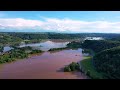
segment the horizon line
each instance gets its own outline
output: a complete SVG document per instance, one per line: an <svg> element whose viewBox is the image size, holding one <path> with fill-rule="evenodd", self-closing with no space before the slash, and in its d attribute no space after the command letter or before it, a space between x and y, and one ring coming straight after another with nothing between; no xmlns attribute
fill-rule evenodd
<svg viewBox="0 0 120 90"><path fill-rule="evenodd" d="M112 33L103 32L105 33L99 32L79 32L75 33L71 32L72 33L67 32L69 33L65 32L20 32L16 31L18 32L0 32L1 33L55 33L68 34L80 34L87 33L85 34L89 33L102 34L120 34L120 33L116 33L110 32Z"/></svg>

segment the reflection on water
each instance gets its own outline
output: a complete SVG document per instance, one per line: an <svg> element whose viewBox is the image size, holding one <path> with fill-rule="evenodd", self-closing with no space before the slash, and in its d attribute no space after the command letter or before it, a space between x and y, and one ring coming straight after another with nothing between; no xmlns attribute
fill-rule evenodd
<svg viewBox="0 0 120 90"><path fill-rule="evenodd" d="M35 55L29 58L22 60L20 60L13 62L1 65L0 66L1 70L0 71L0 78L3 79L85 79L88 77L86 76L80 72L72 72L74 73L68 72L63 72L63 67L66 65L70 64L70 63L79 61L83 59L82 51L81 49L75 50L71 50L71 49L69 50L65 50L53 53L47 52L42 53L44 54L37 54L35 57Z"/></svg>
<svg viewBox="0 0 120 90"><path fill-rule="evenodd" d="M14 48L7 46L5 46L3 50L3 52L6 52L11 50L12 49Z"/></svg>
<svg viewBox="0 0 120 90"><path fill-rule="evenodd" d="M59 48L66 47L66 45L70 42L56 42L50 41L46 41L44 42L32 44L24 44L19 46L21 47L30 46L35 48L33 49L39 49L45 51L47 51L52 48Z"/></svg>
<svg viewBox="0 0 120 90"><path fill-rule="evenodd" d="M105 38L99 37L87 37L83 40L103 40Z"/></svg>
<svg viewBox="0 0 120 90"><path fill-rule="evenodd" d="M66 47L66 45L70 42L65 41L59 42L61 41L44 41L46 42L36 43L26 44L22 42L21 41L21 45L18 47L24 47L29 46L34 48L32 49L38 49L43 51L47 51L52 48L59 48ZM10 49L15 49L9 46L5 46L3 52L6 52L12 50Z"/></svg>
<svg viewBox="0 0 120 90"><path fill-rule="evenodd" d="M91 54L87 53L83 53L84 56L89 56Z"/></svg>

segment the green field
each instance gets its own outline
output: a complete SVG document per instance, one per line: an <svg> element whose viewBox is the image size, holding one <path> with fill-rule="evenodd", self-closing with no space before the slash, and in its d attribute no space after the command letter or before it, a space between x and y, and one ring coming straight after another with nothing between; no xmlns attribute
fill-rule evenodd
<svg viewBox="0 0 120 90"><path fill-rule="evenodd" d="M89 70L89 74L90 78L95 79L102 79L102 74L97 72L94 68L92 64L92 60L91 62L92 58L90 56L84 57L84 59L80 62L83 69L86 74Z"/></svg>

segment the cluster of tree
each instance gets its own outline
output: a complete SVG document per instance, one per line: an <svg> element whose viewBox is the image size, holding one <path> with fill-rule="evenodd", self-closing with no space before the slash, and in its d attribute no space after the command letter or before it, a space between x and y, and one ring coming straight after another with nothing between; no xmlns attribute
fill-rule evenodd
<svg viewBox="0 0 120 90"><path fill-rule="evenodd" d="M104 76L111 79L120 79L120 46L118 47L116 47L109 49L104 50L96 54L93 58L93 62L95 67L97 71L104 73Z"/></svg>
<svg viewBox="0 0 120 90"><path fill-rule="evenodd" d="M57 51L67 49L67 47L62 47L64 48L52 48L47 51Z"/></svg>
<svg viewBox="0 0 120 90"><path fill-rule="evenodd" d="M118 33L119 36L110 38L109 40L120 41L120 36Z"/></svg>
<svg viewBox="0 0 120 90"><path fill-rule="evenodd" d="M69 43L65 46L67 47L59 48L54 48L47 50L50 51L57 51L67 49L76 49L81 47L81 42L80 42L73 41Z"/></svg>
<svg viewBox="0 0 120 90"><path fill-rule="evenodd" d="M28 52L27 54L24 50L20 49L13 49L12 51L11 49L9 56L10 54L10 58L22 59L28 57Z"/></svg>
<svg viewBox="0 0 120 90"><path fill-rule="evenodd" d="M0 33L0 44L14 44L19 43L24 40L25 40L25 43L34 43L39 42L43 39L77 39L82 40L86 37L102 37L106 39L112 39L116 38L116 41L118 37L120 41L120 35L118 34L111 34L97 33L78 33L74 34L62 33L30 33L20 32L22 33L18 32L7 32L5 33Z"/></svg>
<svg viewBox="0 0 120 90"><path fill-rule="evenodd" d="M104 40L85 40L84 43L81 44L82 48L91 49L96 53L106 49L112 48L120 45L120 42L118 41Z"/></svg>
<svg viewBox="0 0 120 90"><path fill-rule="evenodd" d="M93 59L91 60L93 64L92 64L96 70L97 71L101 73L102 73L103 77L104 76L103 78L118 79L120 79L120 58L119 60L120 56L120 42L119 40L115 40L115 41L111 39L112 40L86 40L81 44L82 48L91 49L96 53L93 57Z"/></svg>
<svg viewBox="0 0 120 90"><path fill-rule="evenodd" d="M0 33L0 43L1 45L10 44L14 44L18 43L22 41L22 39L18 37L14 37L7 34L8 33L3 34L5 33Z"/></svg>
<svg viewBox="0 0 120 90"><path fill-rule="evenodd" d="M26 58L29 56L27 55L29 54L25 53L26 52L20 49L12 49L12 50L2 55L0 55L0 63L4 63L14 61L17 59L21 59Z"/></svg>
<svg viewBox="0 0 120 90"><path fill-rule="evenodd" d="M79 39L81 40L85 38L86 37L102 37L106 39L118 39L118 37L120 41L120 35L118 34L112 34L98 33L78 33L74 34L62 33L29 33L25 32L27 33L23 32L19 33L21 32L7 32L5 33L0 33L0 43L6 44L7 43L12 43L16 42L15 43L20 41L23 40L33 40L35 42L37 42L41 40L42 39ZM31 41L25 41L26 43L30 43Z"/></svg>
<svg viewBox="0 0 120 90"><path fill-rule="evenodd" d="M72 34L64 33L47 33L49 32L43 33L29 33L25 32L27 33L23 32L25 33L20 32L22 33L18 32L20 33L16 32L17 33L13 32L8 32L10 33L6 33L13 36L19 37L23 39L37 39L35 38L44 39L70 39L79 38L83 37L81 38L88 37L102 37L107 39L120 37L120 35L118 34L104 33L76 33L74 34L70 33Z"/></svg>
<svg viewBox="0 0 120 90"><path fill-rule="evenodd" d="M24 51L27 50L32 50L32 47L28 46L23 47L21 48L22 47L17 47L20 49Z"/></svg>
<svg viewBox="0 0 120 90"><path fill-rule="evenodd" d="M28 46L26 47L16 47L13 49L7 52L2 55L0 55L0 63L4 63L14 61L17 59L20 59L27 58L29 54L43 53L42 52L44 51L38 50L33 50L32 47ZM28 51L29 51L29 52L28 53Z"/></svg>
<svg viewBox="0 0 120 90"><path fill-rule="evenodd" d="M3 52L4 47L2 46L0 46L0 52Z"/></svg>
<svg viewBox="0 0 120 90"><path fill-rule="evenodd" d="M44 51L38 50L33 50L33 48L29 46L25 46L27 47L16 47L15 50L19 50L23 51L28 54L32 54L41 53Z"/></svg>
<svg viewBox="0 0 120 90"><path fill-rule="evenodd" d="M81 38L81 35L77 34L70 34L56 33L7 33L12 36L18 37L24 40L33 40L46 39L70 39Z"/></svg>
<svg viewBox="0 0 120 90"><path fill-rule="evenodd" d="M16 37L18 37L24 40L28 40L39 39L47 39L48 36L45 34L33 33L17 33L13 32L15 33L7 33L10 35Z"/></svg>
<svg viewBox="0 0 120 90"><path fill-rule="evenodd" d="M80 67L78 63L74 62L73 62L69 65L64 67L64 72L68 72L75 71L79 70L79 66Z"/></svg>
<svg viewBox="0 0 120 90"><path fill-rule="evenodd" d="M67 48L74 48L72 49L76 48L80 48L81 46L81 42L78 42L74 41L72 42L71 42L67 44Z"/></svg>
<svg viewBox="0 0 120 90"><path fill-rule="evenodd" d="M44 51L38 50L33 50L28 54L32 54L41 53Z"/></svg>
<svg viewBox="0 0 120 90"><path fill-rule="evenodd" d="M36 43L42 42L41 41L41 39L34 39L32 40L24 40L25 44Z"/></svg>

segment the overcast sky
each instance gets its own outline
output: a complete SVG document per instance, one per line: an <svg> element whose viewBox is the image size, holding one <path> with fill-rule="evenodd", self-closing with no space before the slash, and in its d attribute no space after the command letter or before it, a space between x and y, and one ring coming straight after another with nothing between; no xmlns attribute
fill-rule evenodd
<svg viewBox="0 0 120 90"><path fill-rule="evenodd" d="M37 32L59 32L76 33L81 33L86 32L93 33L120 33L120 12L118 11L0 11L0 32Z"/></svg>

